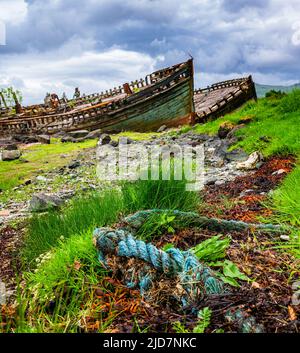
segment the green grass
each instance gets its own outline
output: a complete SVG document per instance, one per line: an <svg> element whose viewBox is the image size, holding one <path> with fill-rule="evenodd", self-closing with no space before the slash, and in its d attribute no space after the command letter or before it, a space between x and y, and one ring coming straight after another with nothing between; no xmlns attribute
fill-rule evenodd
<svg viewBox="0 0 300 353"><path fill-rule="evenodd" d="M95 296L95 289L101 280L105 272L98 261L96 249L92 242L92 228L79 235L74 235L64 241L60 241L56 248L39 260L38 267L34 272L28 272L24 274L26 286L19 301L19 303L27 313L24 318L18 322L17 332L78 332L78 323L85 315L88 316ZM101 312L98 318L101 322ZM102 326L100 332L106 327Z"/></svg>
<svg viewBox="0 0 300 353"><path fill-rule="evenodd" d="M160 208L167 209L177 209L185 211L196 210L201 200L196 192L190 192L185 190L186 184L185 180L174 180L172 177L171 180L148 180L150 181L139 180L135 182L127 182L123 183L120 190L105 189L100 193L94 193L78 197L74 199L61 211L51 211L42 215L34 214L29 221L29 227L27 236L25 238L22 254L26 264L30 265L34 264L34 260L41 254L56 246L61 237L67 238L74 234L78 234L91 227L99 227L114 223L118 218L121 213L129 214L142 209Z"/></svg>
<svg viewBox="0 0 300 353"><path fill-rule="evenodd" d="M121 196L118 191L106 190L101 194L97 193L84 196L73 199L69 205L61 211L52 211L43 215L34 215L29 221L28 233L25 239L22 251L22 255L25 260L24 262L29 265L33 265L36 258L41 254L56 246L61 238L67 238L72 235L80 233L91 227L102 226L115 222L123 208L123 204Z"/></svg>
<svg viewBox="0 0 300 353"><path fill-rule="evenodd" d="M84 315L88 315L94 299L94 288L100 283L104 273L97 259L97 254L92 242L92 231L97 226L109 225L117 221L118 217L121 213L126 214L141 209L155 208L156 207L188 210L195 209L200 201L198 196L194 193L185 191L185 181L177 181L172 179L168 181L138 181L134 183L124 183L120 190L107 190L100 194L92 194L75 199L66 207L60 211L53 211L43 215L34 215L30 221L28 233L26 237L22 254L24 263L29 266L28 271L24 276L26 280L26 287L19 301L19 307L26 313L24 317L18 324L17 331L22 332L76 332L78 328L78 322ZM111 322L102 323L102 315L100 311L96 316L101 323L100 332Z"/></svg>
<svg viewBox="0 0 300 353"><path fill-rule="evenodd" d="M138 141L150 140L152 137L153 136L159 136L160 134L161 133L153 132L149 132L145 133L129 131L125 131L120 133L111 135L112 139L116 141L121 137L126 137L133 140Z"/></svg>
<svg viewBox="0 0 300 353"><path fill-rule="evenodd" d="M300 226L300 165L298 165L291 174L287 176L282 184L274 193L272 197L272 203L271 207L277 212L277 216L280 221L286 223L290 223L295 226Z"/></svg>
<svg viewBox="0 0 300 353"><path fill-rule="evenodd" d="M296 90L279 100L269 99L259 99L257 103L253 102L249 102L240 109L231 114L225 116L205 124L199 124L194 127L194 130L199 133L216 134L221 124L227 121L237 125L242 118L251 117L253 121L240 130L236 132L236 136L240 137L240 141L235 144L233 148L239 147L250 153L256 150L262 151L266 156L270 156L274 154L285 154L290 153L299 155L300 151L300 137L298 128L300 124L300 90ZM267 142L260 138L266 136L271 141Z"/></svg>
<svg viewBox="0 0 300 353"><path fill-rule="evenodd" d="M126 182L122 187L122 191L126 208L130 213L143 209L151 209L155 208L164 209L177 209L187 211L195 210L200 202L198 194L193 192L186 191L186 184L185 180L178 181L170 179L170 181L166 180L157 180L159 181L151 180L139 180L134 183Z"/></svg>
<svg viewBox="0 0 300 353"><path fill-rule="evenodd" d="M65 165L80 151L87 148L95 147L97 143L97 140L89 140L79 143L61 143L56 139L52 139L51 144L48 145L38 144L22 147L22 156L20 160L10 161L0 161L0 189L5 190L9 190L35 175L39 173L48 171ZM66 158L59 158L63 153Z"/></svg>

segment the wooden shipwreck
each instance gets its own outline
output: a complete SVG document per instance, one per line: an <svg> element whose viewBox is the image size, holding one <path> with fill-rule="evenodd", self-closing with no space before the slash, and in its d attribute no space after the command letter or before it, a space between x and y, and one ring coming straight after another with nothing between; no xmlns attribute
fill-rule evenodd
<svg viewBox="0 0 300 353"><path fill-rule="evenodd" d="M10 117L5 113L0 119L0 136L9 136L19 134L54 134L62 131L66 132L83 129L92 130L99 129L110 132L129 131L152 131L163 125L170 127L191 123L194 116L193 89L193 59L186 62L154 72L142 79L99 94L95 94L60 103L59 110L64 112L50 111L42 105L36 106L32 109L24 109L23 113Z"/></svg>
<svg viewBox="0 0 300 353"><path fill-rule="evenodd" d="M202 123L226 114L236 109L246 102L251 99L257 99L254 83L251 76L217 83L207 88L194 91L194 79L193 58L185 62L154 72L144 78L108 91L81 97L70 100L56 98L55 104L50 108L47 103L23 108L18 106L17 114L12 115L6 107L0 110L0 138L17 135L55 134L59 132L68 132L83 129L92 131L98 129L108 132L133 131L153 131L163 125L170 127L186 124Z"/></svg>
<svg viewBox="0 0 300 353"><path fill-rule="evenodd" d="M194 92L194 100L196 115L195 121L199 123L204 123L210 120L212 120L229 113L243 105L247 101L252 99L257 100L255 85L251 76L248 77L225 81L214 84L213 85L203 89L199 89Z"/></svg>

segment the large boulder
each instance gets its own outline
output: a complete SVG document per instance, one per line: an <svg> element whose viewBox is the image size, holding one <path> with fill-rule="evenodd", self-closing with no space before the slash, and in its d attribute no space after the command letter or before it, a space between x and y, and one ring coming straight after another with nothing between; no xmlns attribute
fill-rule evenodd
<svg viewBox="0 0 300 353"><path fill-rule="evenodd" d="M68 135L75 139L84 138L89 134L89 131L87 130L79 130L77 131L72 131L68 133Z"/></svg>
<svg viewBox="0 0 300 353"><path fill-rule="evenodd" d="M99 129L89 132L87 136L86 135L86 139L93 139L100 138L103 133L101 129Z"/></svg>
<svg viewBox="0 0 300 353"><path fill-rule="evenodd" d="M33 143L37 143L38 141L37 137L36 136L22 135L14 135L13 137L13 141L14 140L18 142L26 144Z"/></svg>
<svg viewBox="0 0 300 353"><path fill-rule="evenodd" d="M100 129L89 132L87 135L86 135L82 137L76 138L75 138L70 135L67 137L72 138L71 142L76 143L85 141L91 139L95 139L101 137L102 133L103 134L101 130Z"/></svg>
<svg viewBox="0 0 300 353"><path fill-rule="evenodd" d="M63 204L64 200L56 196L40 193L41 194L36 194L32 196L31 201L30 199L29 210L32 212L42 212L47 211L54 208L57 208Z"/></svg>
<svg viewBox="0 0 300 353"><path fill-rule="evenodd" d="M18 149L16 150L3 150L2 153L2 160L5 161L12 161L20 158L21 154L21 153Z"/></svg>
<svg viewBox="0 0 300 353"><path fill-rule="evenodd" d="M43 144L50 144L50 136L48 135L37 135L36 137L38 141L39 142Z"/></svg>
<svg viewBox="0 0 300 353"><path fill-rule="evenodd" d="M255 151L257 152L252 153L246 161L237 164L237 169L244 170L252 170L258 168L262 163L264 159L263 155L259 152Z"/></svg>

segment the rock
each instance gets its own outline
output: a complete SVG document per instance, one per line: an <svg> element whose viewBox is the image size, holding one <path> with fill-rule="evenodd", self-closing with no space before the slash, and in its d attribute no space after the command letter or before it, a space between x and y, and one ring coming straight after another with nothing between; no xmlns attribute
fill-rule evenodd
<svg viewBox="0 0 300 353"><path fill-rule="evenodd" d="M248 189L242 192L241 193L239 196L241 198L245 197L246 196L250 193L254 192L254 190L252 189Z"/></svg>
<svg viewBox="0 0 300 353"><path fill-rule="evenodd" d="M45 177L40 175L36 177L36 180L38 181L45 182L49 180Z"/></svg>
<svg viewBox="0 0 300 353"><path fill-rule="evenodd" d="M22 163L29 163L29 161L21 157L20 156L19 161Z"/></svg>
<svg viewBox="0 0 300 353"><path fill-rule="evenodd" d="M218 179L214 177L211 178L205 181L205 184L209 186L212 185L214 185L217 181Z"/></svg>
<svg viewBox="0 0 300 353"><path fill-rule="evenodd" d="M65 136L61 138L61 142L63 143L74 142L75 140L73 137L66 135Z"/></svg>
<svg viewBox="0 0 300 353"><path fill-rule="evenodd" d="M68 133L68 135L75 139L82 138L86 137L89 133L89 131L87 130L80 130L76 131L72 131Z"/></svg>
<svg viewBox="0 0 300 353"><path fill-rule="evenodd" d="M67 133L64 131L60 131L56 133L52 136L55 138L61 138L67 136Z"/></svg>
<svg viewBox="0 0 300 353"><path fill-rule="evenodd" d="M30 199L29 210L32 212L41 212L56 208L62 205L64 201L64 200L58 197L53 195L49 195L41 193L42 194L39 194L33 195L31 201Z"/></svg>
<svg viewBox="0 0 300 353"><path fill-rule="evenodd" d="M14 135L13 138L13 140L26 144L33 143L37 143L38 141L38 139L36 137L27 135Z"/></svg>
<svg viewBox="0 0 300 353"><path fill-rule="evenodd" d="M18 150L4 150L2 153L2 160L5 161L12 161L20 158L21 154L22 153Z"/></svg>
<svg viewBox="0 0 300 353"><path fill-rule="evenodd" d="M281 235L280 238L281 240L286 241L290 241L290 237L287 235Z"/></svg>
<svg viewBox="0 0 300 353"><path fill-rule="evenodd" d="M89 132L87 136L86 135L86 139L93 139L100 138L103 133L102 133L101 129L99 129Z"/></svg>
<svg viewBox="0 0 300 353"><path fill-rule="evenodd" d="M223 180L217 180L215 183L216 186L219 186L224 184L226 182Z"/></svg>
<svg viewBox="0 0 300 353"><path fill-rule="evenodd" d="M272 175L281 175L287 173L286 170L282 169L279 170L274 172L273 171Z"/></svg>
<svg viewBox="0 0 300 353"><path fill-rule="evenodd" d="M7 145L4 149L6 151L11 151L18 150L18 148L16 144L11 144Z"/></svg>
<svg viewBox="0 0 300 353"><path fill-rule="evenodd" d="M239 162L247 160L248 156L242 149L236 149L229 152L225 152L225 158L228 162L229 161Z"/></svg>
<svg viewBox="0 0 300 353"><path fill-rule="evenodd" d="M234 125L230 122L225 122L221 124L218 131L218 137L221 139L225 139L231 130L232 131L234 129Z"/></svg>
<svg viewBox="0 0 300 353"><path fill-rule="evenodd" d="M8 210L1 210L0 213L0 217L8 217L10 215L10 211Z"/></svg>
<svg viewBox="0 0 300 353"><path fill-rule="evenodd" d="M102 134L99 140L98 145L106 145L110 143L111 139L111 137L107 134Z"/></svg>
<svg viewBox="0 0 300 353"><path fill-rule="evenodd" d="M37 138L33 136L28 136L25 141L26 144L35 143L39 142Z"/></svg>
<svg viewBox="0 0 300 353"><path fill-rule="evenodd" d="M166 130L167 128L167 126L166 125L162 125L157 131L159 133L160 133Z"/></svg>
<svg viewBox="0 0 300 353"><path fill-rule="evenodd" d="M27 185L29 185L33 182L31 181L33 180L29 179L27 180L22 184Z"/></svg>
<svg viewBox="0 0 300 353"><path fill-rule="evenodd" d="M75 169L79 167L80 167L81 163L80 165L80 161L74 160L76 161L72 161L68 166L69 169Z"/></svg>
<svg viewBox="0 0 300 353"><path fill-rule="evenodd" d="M267 143L269 143L271 140L272 139L268 136L261 136L259 139L264 142Z"/></svg>
<svg viewBox="0 0 300 353"><path fill-rule="evenodd" d="M258 164L262 162L263 160L263 155L259 152L255 151L257 152L252 153L246 161L237 164L237 169L246 170L252 170L257 168Z"/></svg>
<svg viewBox="0 0 300 353"><path fill-rule="evenodd" d="M37 135L36 137L38 141L39 142L43 144L50 144L50 136L48 135Z"/></svg>
<svg viewBox="0 0 300 353"><path fill-rule="evenodd" d="M114 147L118 147L119 143L118 141L111 140L109 144L113 147L116 148Z"/></svg>

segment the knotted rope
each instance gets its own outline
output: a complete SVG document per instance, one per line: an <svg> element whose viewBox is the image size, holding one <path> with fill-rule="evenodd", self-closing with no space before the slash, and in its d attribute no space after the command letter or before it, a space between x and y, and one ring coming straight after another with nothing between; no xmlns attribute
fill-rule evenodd
<svg viewBox="0 0 300 353"><path fill-rule="evenodd" d="M159 272L171 278L178 277L182 285L186 292L186 296L182 296L182 304L187 305L199 295L210 294L219 294L225 291L223 282L216 278L212 270L208 267L200 263L194 255L188 251L182 251L178 249L172 248L165 251L159 249L152 244L134 238L130 232L123 229L114 230L107 228L95 229L94 236L98 250L99 259L105 266L107 265L106 258L108 254L129 258L135 258L143 261ZM149 266L146 265L142 272L143 274L139 280L138 286L143 294L151 287L152 277L149 270ZM130 282L129 285L131 288L134 282Z"/></svg>
<svg viewBox="0 0 300 353"><path fill-rule="evenodd" d="M157 210L140 211L124 219L128 228L110 229L112 228L97 228L94 232L94 241L98 251L99 261L106 267L108 267L107 258L112 255L125 258L134 258L143 262L143 264L137 273L134 269L130 269L131 274L130 278L125 284L130 288L139 288L142 295L145 296L152 286L155 272L161 273L171 278L177 278L184 290L184 294L180 298L181 302L184 307L191 305L200 300L206 295L216 295L228 292L228 288L215 274L209 267L201 263L191 252L173 248L164 251L151 244L135 238L132 234L143 225L152 215L167 213L176 216L176 220L185 224L190 224L201 226L208 226L215 230L219 228L221 223L222 229L230 227L231 230L243 230L252 226L255 228L277 232L281 228L271 225L250 225L244 222L228 221L220 221L216 219L209 219L192 212L183 212L175 210ZM237 321L241 332L263 332L263 327L257 324L254 318L246 315L243 311L238 309L232 312L227 312L225 316L227 320Z"/></svg>

